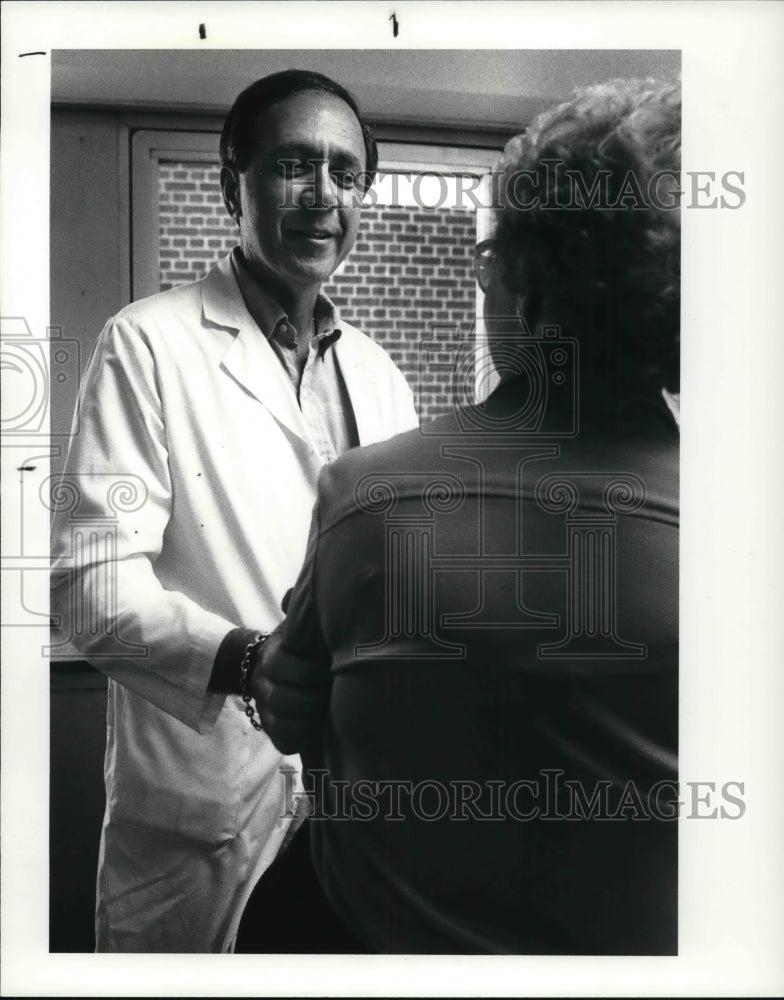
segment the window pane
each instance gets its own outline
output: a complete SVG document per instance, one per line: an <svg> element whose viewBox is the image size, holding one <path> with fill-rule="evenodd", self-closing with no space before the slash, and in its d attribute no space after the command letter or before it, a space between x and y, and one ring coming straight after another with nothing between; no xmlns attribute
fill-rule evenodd
<svg viewBox="0 0 784 1000"><path fill-rule="evenodd" d="M476 213L463 209L380 206L365 209L355 248L325 289L347 318L384 347L407 378L415 394L420 419L427 420L450 410L452 394L451 369L453 354L459 342L473 339L476 304L472 252L476 239ZM423 351L423 344L443 341L442 349Z"/></svg>
<svg viewBox="0 0 784 1000"><path fill-rule="evenodd" d="M203 277L218 258L233 248L237 242L237 227L227 213L223 204L219 183L219 166L203 162L189 163L159 161L158 168L159 290L165 290L188 281Z"/></svg>

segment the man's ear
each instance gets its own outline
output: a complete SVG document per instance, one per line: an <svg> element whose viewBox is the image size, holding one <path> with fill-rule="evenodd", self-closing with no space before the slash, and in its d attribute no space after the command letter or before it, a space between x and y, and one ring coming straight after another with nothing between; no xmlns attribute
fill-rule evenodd
<svg viewBox="0 0 784 1000"><path fill-rule="evenodd" d="M242 213L240 199L238 179L236 168L223 166L220 172L220 183L223 200L226 210L233 220L238 224Z"/></svg>

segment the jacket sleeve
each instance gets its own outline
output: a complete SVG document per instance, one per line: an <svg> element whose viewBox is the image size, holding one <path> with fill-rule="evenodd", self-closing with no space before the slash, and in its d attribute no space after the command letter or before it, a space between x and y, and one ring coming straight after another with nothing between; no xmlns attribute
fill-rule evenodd
<svg viewBox="0 0 784 1000"><path fill-rule="evenodd" d="M319 479L319 497L315 505L304 563L294 586L287 597L286 618L269 640L273 647L262 657L261 665L253 678L254 685L262 678L260 712L264 729L278 750L285 754L300 753L306 767L314 767L320 762L324 723L329 703L331 675L331 655L323 634L316 598L316 570L321 533L320 513L322 473Z"/></svg>
<svg viewBox="0 0 784 1000"><path fill-rule="evenodd" d="M210 674L219 643L235 624L205 610L183 594L164 588L153 571L173 509L165 419L153 353L142 331L120 316L109 322L102 332L85 373L63 478L52 489L53 522L51 611L60 633L86 660L122 685L199 732L210 731L226 697L208 690Z"/></svg>

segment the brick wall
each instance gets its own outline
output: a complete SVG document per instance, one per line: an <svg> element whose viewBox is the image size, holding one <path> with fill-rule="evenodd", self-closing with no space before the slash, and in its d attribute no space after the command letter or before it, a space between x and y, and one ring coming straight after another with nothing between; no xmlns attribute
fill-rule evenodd
<svg viewBox="0 0 784 1000"><path fill-rule="evenodd" d="M237 241L237 228L226 212L221 197L219 185L219 168L211 164L173 164L161 162L159 166L158 192L160 289L164 290L204 276L217 258L234 247Z"/></svg>
<svg viewBox="0 0 784 1000"><path fill-rule="evenodd" d="M449 409L451 397L451 365L456 343L473 337L476 295L470 255L476 239L474 213L464 209L428 209L378 205L364 210L357 242L350 256L324 288L345 317L384 347L410 381L421 420L427 420ZM160 290L203 276L218 257L236 245L236 227L226 213L220 196L217 167L209 164L159 164ZM423 350L425 342L435 345Z"/></svg>
<svg viewBox="0 0 784 1000"><path fill-rule="evenodd" d="M476 303L471 254L475 241L475 214L464 210L376 207L365 210L355 249L325 290L351 321L383 346L407 377L415 395L421 420L431 419L450 408L452 341L472 337ZM439 349L423 348L423 344L444 342Z"/></svg>

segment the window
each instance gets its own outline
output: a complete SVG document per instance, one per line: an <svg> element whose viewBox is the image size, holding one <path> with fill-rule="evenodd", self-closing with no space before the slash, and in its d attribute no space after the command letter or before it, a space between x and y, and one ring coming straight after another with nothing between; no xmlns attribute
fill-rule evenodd
<svg viewBox="0 0 784 1000"><path fill-rule="evenodd" d="M496 163L499 150L380 142L379 177L370 194L353 251L324 288L344 316L383 346L405 374L415 393L420 419L430 419L451 408L452 370L457 352L477 343L477 312L482 300L473 278L472 253L475 243L486 235L488 212L476 208L487 203L482 177ZM236 226L224 210L219 187L218 138L216 133L140 130L132 138L132 293L134 299L204 276L216 259L236 245Z"/></svg>

